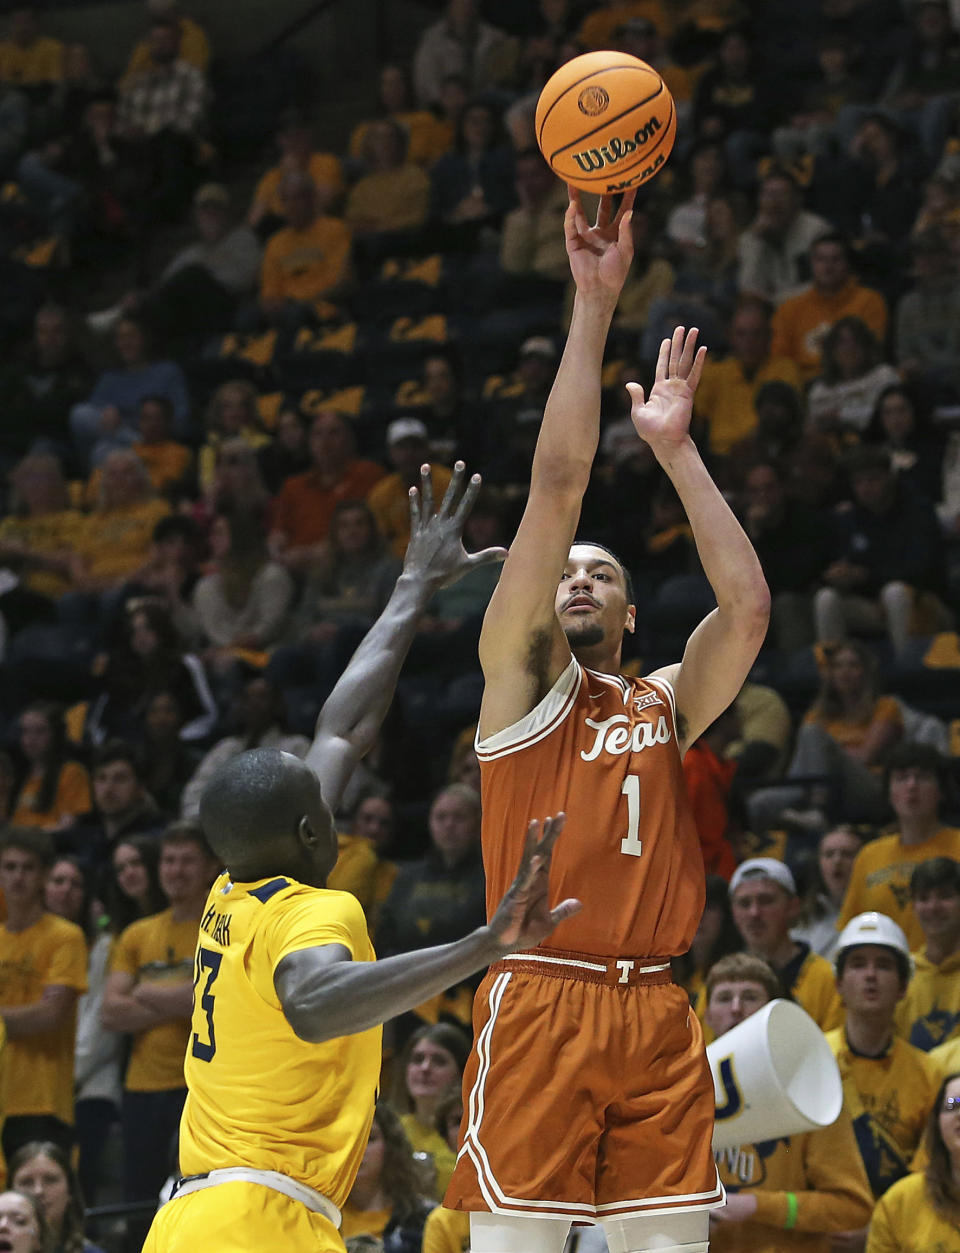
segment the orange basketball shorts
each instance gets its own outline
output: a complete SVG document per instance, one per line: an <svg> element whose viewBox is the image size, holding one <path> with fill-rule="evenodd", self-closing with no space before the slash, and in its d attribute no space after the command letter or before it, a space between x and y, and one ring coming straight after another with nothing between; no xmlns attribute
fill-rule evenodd
<svg viewBox="0 0 960 1253"><path fill-rule="evenodd" d="M492 966L476 994L474 1014L475 1042L464 1076L464 1113L457 1165L444 1202L447 1208L588 1221L715 1208L725 1201L711 1149L715 1092L703 1045L702 1030L684 991L673 982L669 968L643 972L655 959L618 960L538 949L535 954L518 954Z"/></svg>

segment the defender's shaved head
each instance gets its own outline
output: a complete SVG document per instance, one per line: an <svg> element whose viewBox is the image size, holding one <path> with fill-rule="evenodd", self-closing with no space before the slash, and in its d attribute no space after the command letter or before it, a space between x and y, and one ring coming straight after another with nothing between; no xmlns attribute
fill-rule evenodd
<svg viewBox="0 0 960 1253"><path fill-rule="evenodd" d="M284 874L321 887L336 860L337 846L331 813L323 798L318 778L297 756L277 750L262 748L241 753L218 770L202 794L200 805L200 820L208 842L236 880L243 881Z"/></svg>

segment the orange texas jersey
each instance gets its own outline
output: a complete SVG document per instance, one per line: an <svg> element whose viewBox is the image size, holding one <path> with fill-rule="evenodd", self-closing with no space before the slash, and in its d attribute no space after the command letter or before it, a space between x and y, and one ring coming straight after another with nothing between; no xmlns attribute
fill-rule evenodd
<svg viewBox="0 0 960 1253"><path fill-rule="evenodd" d="M699 841L688 801L677 739L673 686L665 679L631 679L590 671L573 660L536 708L514 725L476 744L481 770L483 813L482 834L488 913L492 913L516 873L528 822L565 811L568 822L552 856L551 900L576 897L583 901L582 912L559 926L548 939L546 947L602 956L670 957L688 951L704 905L704 871Z"/></svg>

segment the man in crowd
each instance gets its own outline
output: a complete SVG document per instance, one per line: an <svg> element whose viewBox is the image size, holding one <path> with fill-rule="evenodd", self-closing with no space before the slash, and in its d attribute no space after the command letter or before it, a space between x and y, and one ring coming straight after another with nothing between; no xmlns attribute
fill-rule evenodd
<svg viewBox="0 0 960 1253"><path fill-rule="evenodd" d="M727 1192L727 1206L713 1213L710 1245L711 1253L787 1253L792 1249L827 1248L829 1236L861 1229L869 1222L873 1201L847 1109L843 1109L837 1121L827 1128L718 1151L715 1155L721 1179ZM746 954L735 954L717 961L706 978L707 1022L718 1039L778 995L778 981L764 961ZM818 1235L823 1244L813 1243Z"/></svg>
<svg viewBox="0 0 960 1253"><path fill-rule="evenodd" d="M315 417L309 436L309 448L313 468L286 480L278 497L271 546L277 559L293 571L301 572L315 560L325 539L334 508L342 500L364 500L378 481L384 477L384 469L377 463L357 457L353 432L347 418L332 410L323 410Z"/></svg>
<svg viewBox="0 0 960 1253"><path fill-rule="evenodd" d="M897 1014L898 1033L919 1049L929 1051L960 1037L960 862L953 857L936 856L914 867L910 880L910 895L914 916L923 934L925 944L914 953L914 972Z"/></svg>
<svg viewBox="0 0 960 1253"><path fill-rule="evenodd" d="M94 811L57 836L58 851L73 852L94 864L100 864L122 836L129 834L153 834L162 827L162 816L146 789L140 757L135 748L123 740L110 740L95 753L92 780Z"/></svg>
<svg viewBox="0 0 960 1253"><path fill-rule="evenodd" d="M787 357L795 362L806 384L820 371L822 343L831 327L843 317L856 316L866 324L881 344L885 338L888 316L886 303L879 293L859 283L852 271L849 243L842 235L832 232L820 236L810 247L809 260L812 282L808 288L783 302L773 315L773 355Z"/></svg>
<svg viewBox="0 0 960 1253"><path fill-rule="evenodd" d="M102 1006L102 1023L106 1029L131 1035L132 1049L124 1087L122 1113L124 1201L133 1202L155 1198L173 1165L172 1151L186 1092L183 1068L193 1001L193 962L206 896L219 868L196 820L185 820L170 825L162 837L159 865L160 886L170 905L160 914L138 920L122 932L113 951ZM141 1241L150 1218L139 1227ZM132 1237L138 1228L136 1222L128 1230Z"/></svg>
<svg viewBox="0 0 960 1253"><path fill-rule="evenodd" d="M0 1013L6 1036L2 1070L3 1152L8 1161L17 1148L30 1141L52 1141L68 1153L73 1143L74 1101L73 1064L77 996L86 990L86 941L78 926L46 911L44 904L44 881L54 855L45 833L10 829L0 843L0 887L6 907L6 918L0 925Z"/></svg>
<svg viewBox="0 0 960 1253"><path fill-rule="evenodd" d="M800 189L794 179L785 171L773 171L764 178L759 191L755 220L740 238L738 287L742 295L754 295L777 306L805 285L807 256L812 242L831 228L824 218L803 209Z"/></svg>
<svg viewBox="0 0 960 1253"><path fill-rule="evenodd" d="M810 949L809 944L791 938L790 928L797 920L801 906L792 873L784 863L773 858L761 857L746 860L737 867L730 882L730 899L734 921L748 951L771 965L780 980L780 994L796 1002L826 1031L840 1024L842 1012L833 974L828 962Z"/></svg>
<svg viewBox="0 0 960 1253"><path fill-rule="evenodd" d="M843 1025L826 1035L838 1063L843 1084L845 1109L850 1115L863 1163L875 1197L879 1198L887 1188L909 1172L941 1079L937 1067L923 1052L894 1035L894 1018L910 979L911 965L908 943L900 927L884 915L869 911L851 920L841 934L835 958L837 984L846 1011Z"/></svg>
<svg viewBox="0 0 960 1253"><path fill-rule="evenodd" d="M838 921L840 929L859 913L872 910L883 913L898 923L904 931L912 951L920 950L925 938L910 898L911 875L918 864L940 856L960 860L960 830L945 825L941 816L946 763L938 751L929 745L906 743L893 749L887 763L887 787L889 800L897 821L897 831L866 844L857 856Z"/></svg>
<svg viewBox="0 0 960 1253"><path fill-rule="evenodd" d="M180 56L180 27L175 19L162 17L153 19L149 35L150 64L121 85L118 103L118 129L149 174L149 190L142 211L148 220L164 220L177 215L185 208L192 189L200 151L201 131L207 104L207 86L203 73Z"/></svg>
<svg viewBox="0 0 960 1253"><path fill-rule="evenodd" d="M696 401L697 418L706 423L708 444L712 453L719 456L727 455L734 445L755 431L757 424L755 401L761 386L772 381L779 381L799 390L800 380L796 365L786 358L771 354L769 308L762 300L743 299L734 313L730 325L730 354L720 362L706 362Z"/></svg>
<svg viewBox="0 0 960 1253"><path fill-rule="evenodd" d="M387 454L394 471L377 482L368 494L367 502L376 520L380 533L390 545L395 555L402 560L410 535L409 490L420 483L422 465L430 462L430 449L426 425L419 418L407 417L394 420L386 429ZM451 471L443 465L431 465L431 477L435 499L442 499L451 479Z"/></svg>

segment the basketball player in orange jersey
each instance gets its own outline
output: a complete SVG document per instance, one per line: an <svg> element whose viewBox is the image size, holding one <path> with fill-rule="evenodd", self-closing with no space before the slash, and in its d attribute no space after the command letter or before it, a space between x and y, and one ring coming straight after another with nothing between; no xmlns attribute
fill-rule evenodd
<svg viewBox="0 0 960 1253"><path fill-rule="evenodd" d="M710 1210L725 1201L711 1152L714 1095L700 1028L683 991L672 982L669 959L688 950L704 905L704 870L681 771L683 752L736 697L764 638L770 599L756 554L705 468L689 434L693 399L706 353L682 327L662 343L651 395L631 383L632 421L679 492L719 606L692 632L681 661L639 680L619 676L623 632L633 630L637 613L624 569L613 554L597 544L573 541L599 435L601 361L608 329L632 258L629 196L612 222L610 198L601 201L596 226L589 227L573 190L564 228L576 295L568 341L540 428L526 509L484 620L479 649L485 684L477 740L483 795L483 850L490 909L511 879L525 817L565 810L568 824L553 861L552 889L582 899L583 912L558 926L546 946L494 963L475 997L475 1044L465 1076L462 1144L445 1205L471 1211L471 1253L559 1253L571 1221L603 1223L612 1253L705 1253Z"/></svg>

